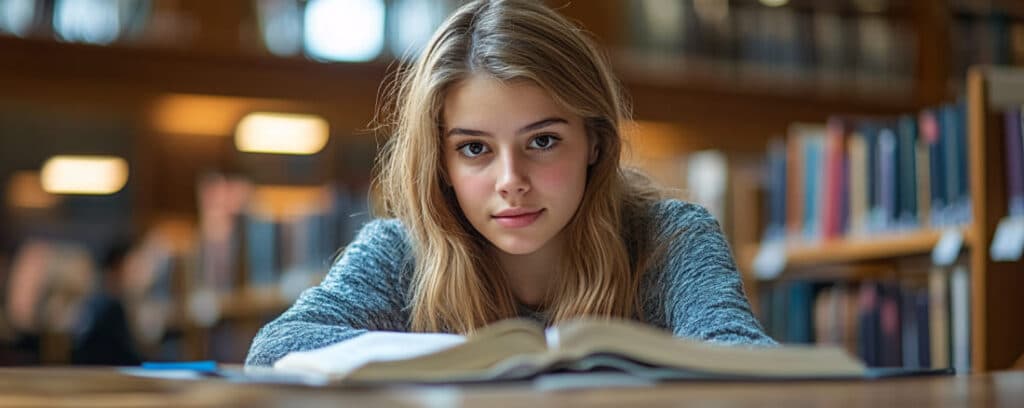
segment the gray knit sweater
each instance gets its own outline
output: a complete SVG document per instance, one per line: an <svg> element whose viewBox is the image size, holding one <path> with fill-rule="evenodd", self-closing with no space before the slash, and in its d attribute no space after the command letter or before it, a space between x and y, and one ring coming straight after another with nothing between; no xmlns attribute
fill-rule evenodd
<svg viewBox="0 0 1024 408"><path fill-rule="evenodd" d="M640 289L643 302L643 320L649 324L671 331L674 335L727 344L771 345L776 343L765 334L751 313L730 249L716 220L701 206L674 200L663 200L655 203L632 224L650 226L644 230L651 242L662 242L672 239L660 264L650 265L643 278ZM290 352L318 348L349 339L369 331L409 331L409 286L412 274L411 249L404 227L395 219L377 219L366 224L331 269L321 284L306 290L290 309L261 329L254 339L245 365L267 366ZM522 307L522 316L543 320L543 314Z"/></svg>

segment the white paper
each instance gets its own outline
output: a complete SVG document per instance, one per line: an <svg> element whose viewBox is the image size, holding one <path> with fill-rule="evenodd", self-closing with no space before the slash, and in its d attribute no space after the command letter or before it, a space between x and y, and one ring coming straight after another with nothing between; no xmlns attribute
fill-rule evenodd
<svg viewBox="0 0 1024 408"><path fill-rule="evenodd" d="M284 371L326 374L343 377L358 368L372 362L402 360L430 354L465 343L465 337L459 335L432 333L408 333L375 331L365 333L354 338L319 349L289 353L274 364L274 369Z"/></svg>
<svg viewBox="0 0 1024 408"><path fill-rule="evenodd" d="M1006 217L1001 220L996 230L990 250L990 255L993 261L1007 261L1012 262L1020 259L1024 250L1024 216Z"/></svg>
<svg viewBox="0 0 1024 408"><path fill-rule="evenodd" d="M961 251L963 243L963 235L960 229L956 228L945 230L938 243L933 247L932 256L932 260L935 265L940 266L948 266L953 264L958 257Z"/></svg>
<svg viewBox="0 0 1024 408"><path fill-rule="evenodd" d="M753 265L755 276L762 280L769 280L778 277L784 269L787 261L785 243L781 240L777 241L765 242L760 248L754 260Z"/></svg>

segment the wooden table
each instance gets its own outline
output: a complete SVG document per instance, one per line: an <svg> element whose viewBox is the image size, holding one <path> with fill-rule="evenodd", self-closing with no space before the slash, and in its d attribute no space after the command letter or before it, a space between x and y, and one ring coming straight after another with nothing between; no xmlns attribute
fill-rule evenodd
<svg viewBox="0 0 1024 408"><path fill-rule="evenodd" d="M416 407L526 407L533 408L575 406L598 407L650 407L673 406L754 407L776 406L787 407L819 406L826 407L900 407L975 406L1024 407L1024 371L1011 371L967 376L925 377L866 381L752 382L687 382L664 384L653 387L628 387L550 391L540 391L528 385L497 385L418 387L364 390L352 390L279 385L238 384L215 379L193 381L156 379L126 376L114 369L94 368L2 368L0 372L0 407L72 406L77 407L140 407L163 406L183 407L272 406L302 407L393 406Z"/></svg>

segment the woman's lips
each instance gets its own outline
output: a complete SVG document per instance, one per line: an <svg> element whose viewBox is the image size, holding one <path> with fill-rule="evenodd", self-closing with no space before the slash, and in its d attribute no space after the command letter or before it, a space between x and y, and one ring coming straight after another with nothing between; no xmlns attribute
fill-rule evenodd
<svg viewBox="0 0 1024 408"><path fill-rule="evenodd" d="M498 224L507 228L520 228L528 226L535 222L544 211L543 209L535 212L513 216L492 217Z"/></svg>

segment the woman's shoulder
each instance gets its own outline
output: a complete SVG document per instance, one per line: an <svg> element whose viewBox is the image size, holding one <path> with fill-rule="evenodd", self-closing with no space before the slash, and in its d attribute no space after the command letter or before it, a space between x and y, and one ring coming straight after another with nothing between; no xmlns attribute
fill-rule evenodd
<svg viewBox="0 0 1024 408"><path fill-rule="evenodd" d="M398 252L404 254L408 252L409 246L409 238L405 227L400 220L392 218L378 218L369 221L362 226L347 248L348 251L371 252L392 257L396 256Z"/></svg>
<svg viewBox="0 0 1024 408"><path fill-rule="evenodd" d="M333 278L337 278L357 276L368 276L370 280L380 282L406 282L412 253L405 227L399 220L387 218L377 218L369 221L362 225L355 237L340 252L333 264L332 271ZM333 280L329 276L328 281Z"/></svg>
<svg viewBox="0 0 1024 408"><path fill-rule="evenodd" d="M693 242L687 238L694 232L720 228L711 213L699 204L673 198L664 198L647 202L640 205L630 207L624 221L624 237L632 257L641 257L647 253L657 253L667 245L676 245L680 242Z"/></svg>
<svg viewBox="0 0 1024 408"><path fill-rule="evenodd" d="M717 222L711 213L705 208L698 204L677 199L671 198L651 202L643 213L644 220L655 233L676 230L681 227L691 226Z"/></svg>
<svg viewBox="0 0 1024 408"><path fill-rule="evenodd" d="M407 239L406 229L401 221L395 218L375 218L363 224L357 236L363 238L374 238L386 240L403 240Z"/></svg>

